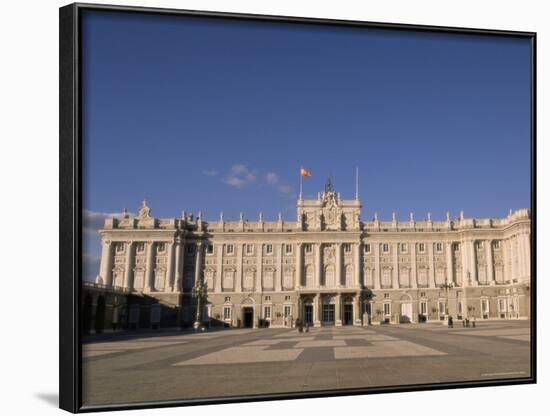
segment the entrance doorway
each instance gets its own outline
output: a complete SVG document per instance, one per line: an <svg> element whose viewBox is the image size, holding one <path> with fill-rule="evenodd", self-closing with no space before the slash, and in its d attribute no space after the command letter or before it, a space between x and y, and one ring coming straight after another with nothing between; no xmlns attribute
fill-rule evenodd
<svg viewBox="0 0 550 416"><path fill-rule="evenodd" d="M351 304L344 304L343 307L343 317L342 324L345 325L352 325L353 323L353 305Z"/></svg>
<svg viewBox="0 0 550 416"><path fill-rule="evenodd" d="M403 323L410 323L412 320L412 303L402 303L401 305L400 318L400 322Z"/></svg>
<svg viewBox="0 0 550 416"><path fill-rule="evenodd" d="M304 307L304 323L306 324L313 325L313 305L309 304L305 304Z"/></svg>
<svg viewBox="0 0 550 416"><path fill-rule="evenodd" d="M323 304L322 309L322 317L323 325L334 325L335 323L335 305L333 304Z"/></svg>
<svg viewBox="0 0 550 416"><path fill-rule="evenodd" d="M243 307L243 327L249 328L253 328L254 311L253 307Z"/></svg>

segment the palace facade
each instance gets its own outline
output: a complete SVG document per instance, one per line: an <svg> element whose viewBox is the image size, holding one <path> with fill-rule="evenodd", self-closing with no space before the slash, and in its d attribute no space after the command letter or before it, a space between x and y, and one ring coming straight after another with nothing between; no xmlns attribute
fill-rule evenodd
<svg viewBox="0 0 550 416"><path fill-rule="evenodd" d="M296 221L285 221L280 214L276 221L265 221L261 213L256 221L247 220L242 213L238 221L227 221L222 213L217 221L206 221L200 213L196 216L183 213L181 218L158 219L153 217L145 200L135 217L124 211L119 218L108 218L100 232L102 243L101 263L95 286L150 301L124 305L125 312L118 311L116 304L107 305L106 313L114 321L132 326L144 321L162 326L192 325L197 315L197 291L202 288L200 319L204 324L253 327L264 326L294 326L298 319L313 326L419 322L445 320L448 315L456 319L520 319L530 317L531 241L531 223L529 209L520 209L503 218L489 219L465 218L462 212L457 220L432 221L431 216L419 221L411 215L407 221L398 221L394 213L392 221L360 221L361 204L357 194L354 199L342 199L329 182L316 199L298 199ZM143 305L147 305L148 319L143 317Z"/></svg>

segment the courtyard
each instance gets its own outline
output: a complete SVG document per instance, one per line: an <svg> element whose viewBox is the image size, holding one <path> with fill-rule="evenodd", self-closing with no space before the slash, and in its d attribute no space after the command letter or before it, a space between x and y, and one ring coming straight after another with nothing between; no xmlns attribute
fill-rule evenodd
<svg viewBox="0 0 550 416"><path fill-rule="evenodd" d="M310 328L308 332L299 333L297 329L236 329L197 333L171 332L154 334L116 335L85 343L82 348L83 402L85 406L108 404L262 394L327 390L475 380L490 380L530 376L530 321L478 321L477 328L463 328L460 323L451 329L439 324L395 325L360 327L351 326Z"/></svg>

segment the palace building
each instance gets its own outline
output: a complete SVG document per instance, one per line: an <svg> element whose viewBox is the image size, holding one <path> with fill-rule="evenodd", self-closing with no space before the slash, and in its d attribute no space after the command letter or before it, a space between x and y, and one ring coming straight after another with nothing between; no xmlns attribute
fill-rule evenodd
<svg viewBox="0 0 550 416"><path fill-rule="evenodd" d="M112 321L129 327L155 323L160 326L187 326L199 319L203 324L247 327L270 326L274 327L293 326L298 321L314 326L333 325L361 325L445 320L449 315L456 319L525 319L530 317L531 241L531 223L529 209L512 210L505 218L485 219L466 218L462 212L457 220L432 221L430 214L424 220L417 220L411 215L407 221L398 221L394 213L392 221L380 221L376 215L372 221L361 221L361 204L357 193L354 199L342 199L329 180L324 190L314 199L298 199L296 221L286 221L280 214L275 221L265 221L261 213L256 221L246 219L242 213L238 221L225 220L222 212L218 220L206 221L200 214L164 219L154 218L145 200L135 217L124 211L119 218L108 218L100 232L102 240L102 257L94 290L104 290L142 300L134 302L108 302L103 313Z"/></svg>

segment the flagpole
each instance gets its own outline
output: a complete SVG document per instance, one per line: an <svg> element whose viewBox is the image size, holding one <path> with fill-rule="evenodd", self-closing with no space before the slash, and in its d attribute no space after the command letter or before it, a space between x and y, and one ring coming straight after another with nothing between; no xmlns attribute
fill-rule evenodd
<svg viewBox="0 0 550 416"><path fill-rule="evenodd" d="M301 171L301 169L299 173L300 177L300 190L299 199L302 200L303 177Z"/></svg>

